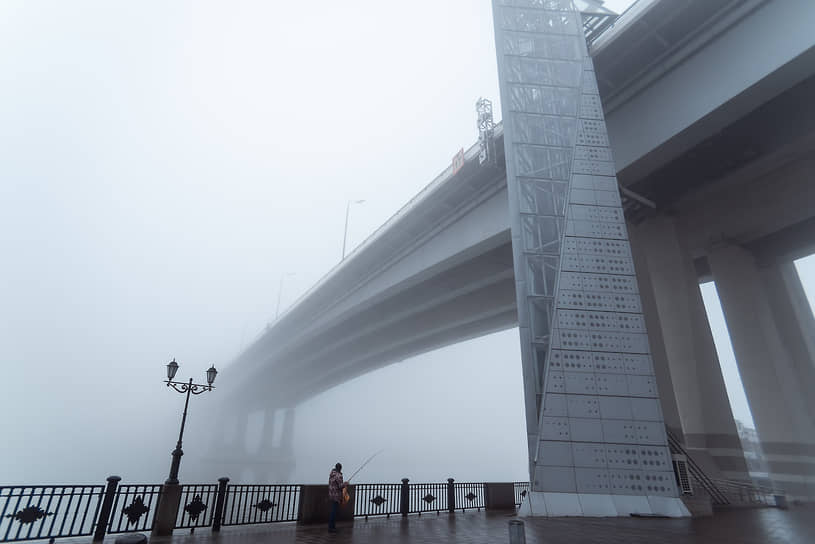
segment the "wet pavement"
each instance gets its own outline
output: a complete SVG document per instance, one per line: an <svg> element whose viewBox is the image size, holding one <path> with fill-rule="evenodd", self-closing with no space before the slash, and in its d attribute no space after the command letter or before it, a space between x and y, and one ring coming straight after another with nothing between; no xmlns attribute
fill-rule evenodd
<svg viewBox="0 0 815 544"><path fill-rule="evenodd" d="M772 508L717 511L713 517L690 519L622 518L524 518L527 543L556 544L560 543L659 544L763 544L768 543L815 544L815 504L782 510ZM154 539L150 542L178 544L246 544L262 543L289 544L334 543L341 544L394 543L480 543L489 544L508 543L508 521L517 518L507 513L468 511L464 513L384 518L358 519L352 524L338 524L339 533L330 535L323 526L298 526L292 523L222 528L221 534L212 534L209 529L200 529L193 535L178 530L172 538ZM115 539L109 536L104 544L113 543Z"/></svg>

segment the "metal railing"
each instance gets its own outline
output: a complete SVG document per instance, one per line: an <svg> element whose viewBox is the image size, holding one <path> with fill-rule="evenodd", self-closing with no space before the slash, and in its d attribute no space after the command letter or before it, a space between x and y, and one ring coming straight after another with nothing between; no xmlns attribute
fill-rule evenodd
<svg viewBox="0 0 815 544"><path fill-rule="evenodd" d="M672 453L682 454L686 457L688 469L695 482L709 494L713 505L721 507L726 506L757 505L776 506L776 495L784 495L783 491L742 481L710 478L704 472L695 462L676 437L666 428L669 446Z"/></svg>
<svg viewBox="0 0 815 544"><path fill-rule="evenodd" d="M408 513L416 513L435 512L448 511L448 484L444 483L419 483L419 484L409 484L409 502Z"/></svg>
<svg viewBox="0 0 815 544"><path fill-rule="evenodd" d="M401 494L402 484L357 484L354 486L355 498L355 503L354 507L355 516L368 518L370 516L377 516L384 515L388 517L393 514L401 514Z"/></svg>
<svg viewBox="0 0 815 544"><path fill-rule="evenodd" d="M480 509L485 508L485 485L482 483L454 483L455 510Z"/></svg>
<svg viewBox="0 0 815 544"><path fill-rule="evenodd" d="M515 503L516 507L521 505L522 501L529 494L530 490L530 482L514 482Z"/></svg>
<svg viewBox="0 0 815 544"><path fill-rule="evenodd" d="M218 484L188 484L182 486L182 494L175 524L175 528L189 528L193 532L196 527L211 527L215 513L215 505L217 500Z"/></svg>
<svg viewBox="0 0 815 544"><path fill-rule="evenodd" d="M131 532L149 531L153 528L158 500L161 494L162 484L130 484L128 485L119 485L107 529L108 534Z"/></svg>
<svg viewBox="0 0 815 544"><path fill-rule="evenodd" d="M101 485L65 485L63 486L8 486L0 487L0 541L5 542L93 535L105 487Z"/></svg>
<svg viewBox="0 0 815 544"><path fill-rule="evenodd" d="M40 540L93 535L94 542L100 542L109 534L187 529L210 528L215 533L223 526L299 521L308 513L301 513L301 501L306 500L310 504L327 503L327 497L313 495L314 489L304 500L304 486L294 484L246 485L228 485L229 478L220 478L218 484L120 484L119 476L110 476L105 485L25 486L0 486L0 542ZM417 514L487 508L488 484L477 482L456 482L450 477L446 483L425 483L411 484L407 478L400 483L358 484L353 486L353 517L361 517ZM515 502L519 503L530 486L525 481L512 484L495 484L500 486L513 485L515 492ZM172 503L158 507L165 500Z"/></svg>
<svg viewBox="0 0 815 544"><path fill-rule="evenodd" d="M728 497L730 504L776 506L776 495L783 495L783 492L767 487L736 480L712 479L718 488Z"/></svg>
<svg viewBox="0 0 815 544"><path fill-rule="evenodd" d="M695 462L672 432L666 428L669 448L672 454L680 454L685 456L687 461L688 470L694 479L710 496L713 505L720 506L726 505L730 503L728 498Z"/></svg>
<svg viewBox="0 0 815 544"><path fill-rule="evenodd" d="M222 525L241 525L278 522L297 521L298 517L301 486L297 485L269 484L271 485L231 485L227 487Z"/></svg>

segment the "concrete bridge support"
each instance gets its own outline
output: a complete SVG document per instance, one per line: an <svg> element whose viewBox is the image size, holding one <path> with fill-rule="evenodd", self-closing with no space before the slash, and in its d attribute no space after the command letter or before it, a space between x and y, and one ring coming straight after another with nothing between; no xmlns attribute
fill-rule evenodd
<svg viewBox="0 0 815 544"><path fill-rule="evenodd" d="M759 264L765 287L768 293L774 318L783 343L792 362L797 382L805 387L804 398L810 417L815 422L815 395L811 394L815 381L815 319L793 261L768 263L765 267Z"/></svg>
<svg viewBox="0 0 815 544"><path fill-rule="evenodd" d="M288 483L292 481L295 465L295 460L293 443L295 414L295 408L286 408L284 409L266 409L264 413L264 421L260 446L254 457L262 475L261 479L262 483Z"/></svg>
<svg viewBox="0 0 815 544"><path fill-rule="evenodd" d="M812 410L812 397L815 386L812 369L813 361L811 356L812 330L804 331L811 324L811 311L805 312L803 292L789 264L761 266L750 252L735 244L712 248L708 257L726 319L739 369L764 453L767 457L771 479L792 498L815 500L815 421Z"/></svg>
<svg viewBox="0 0 815 544"><path fill-rule="evenodd" d="M294 443L294 430L296 410L292 408L259 407L226 402L216 413L212 413L213 426L207 450L200 468L195 473L196 478L204 480L219 476L229 476L233 484L242 483L262 484L267 483L289 483L293 481L295 464Z"/></svg>
<svg viewBox="0 0 815 544"><path fill-rule="evenodd" d="M632 242L640 261L638 271L641 286L650 284L653 307L645 307L650 335L657 326L664 345L668 368L681 423L686 447L693 457L711 476L749 481L748 469L731 409L693 263L674 217L661 215L630 228ZM671 401L669 393L659 388L667 423L671 427L665 404ZM655 366L661 362L659 357L654 357Z"/></svg>
<svg viewBox="0 0 815 544"><path fill-rule="evenodd" d="M291 483L294 473L295 461L293 443L295 412L294 408L256 407L251 410L238 413L237 433L222 452L221 457L235 483L256 484L281 483Z"/></svg>

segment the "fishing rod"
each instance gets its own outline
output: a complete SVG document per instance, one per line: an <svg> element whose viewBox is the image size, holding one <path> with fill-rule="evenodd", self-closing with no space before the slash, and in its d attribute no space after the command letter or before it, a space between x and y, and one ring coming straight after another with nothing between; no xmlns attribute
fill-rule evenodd
<svg viewBox="0 0 815 544"><path fill-rule="evenodd" d="M372 460L384 450L380 450L367 459L348 479L346 483L350 483L351 479L357 474ZM341 499L340 504L344 506L346 504L350 501L350 496L347 489L347 486L343 486L342 491L342 495Z"/></svg>
<svg viewBox="0 0 815 544"><path fill-rule="evenodd" d="M378 455L384 451L384 449L378 451L368 458L348 479L349 483L353 477L357 474L372 460Z"/></svg>

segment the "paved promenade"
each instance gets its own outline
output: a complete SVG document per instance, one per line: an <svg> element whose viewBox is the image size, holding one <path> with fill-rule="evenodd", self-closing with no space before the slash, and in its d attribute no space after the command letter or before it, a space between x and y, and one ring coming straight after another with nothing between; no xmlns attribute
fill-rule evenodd
<svg viewBox="0 0 815 544"><path fill-rule="evenodd" d="M723 511L710 518L686 519L598 518L525 518L527 542L531 544L589 543L620 544L764 544L772 543L800 544L815 544L815 506L798 506L785 511L772 508ZM514 515L469 511L465 513L415 516L403 518L358 520L353 524L338 525L339 534L328 534L323 526L298 527L293 524L281 524L224 528L220 535L213 536L207 528L192 536L179 530L172 539L152 539L153 543L166 542L173 544L309 544L316 543L359 544L446 543L499 544L508 542L507 523ZM105 542L114 542L112 537Z"/></svg>

